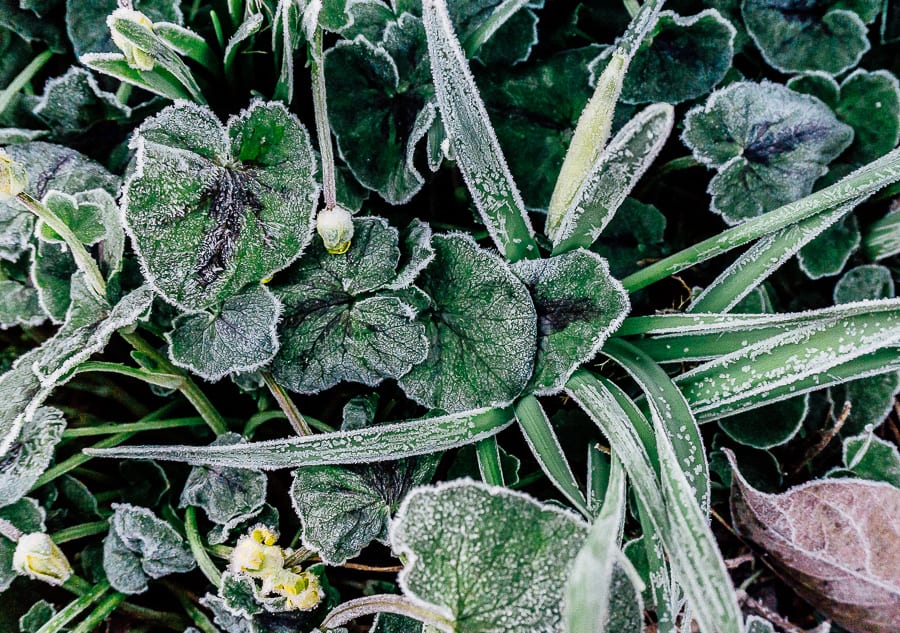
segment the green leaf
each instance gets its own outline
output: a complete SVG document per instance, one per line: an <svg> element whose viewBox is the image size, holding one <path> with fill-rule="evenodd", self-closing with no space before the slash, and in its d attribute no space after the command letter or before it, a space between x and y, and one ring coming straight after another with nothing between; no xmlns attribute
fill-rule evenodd
<svg viewBox="0 0 900 633"><path fill-rule="evenodd" d="M798 263L805 274L812 279L816 279L839 274L847 263L854 252L859 248L861 237L855 215L848 215L827 228L817 237L799 250L798 257Z"/></svg>
<svg viewBox="0 0 900 633"><path fill-rule="evenodd" d="M863 434L845 439L843 446L843 459L845 466L857 476L866 479L885 482L900 488L900 453L897 446L874 435L871 429Z"/></svg>
<svg viewBox="0 0 900 633"><path fill-rule="evenodd" d="M474 203L497 248L510 261L539 257L532 227L521 196L510 171L471 72L468 61L456 35L444 0L429 0L423 3L423 14L436 97L447 137Z"/></svg>
<svg viewBox="0 0 900 633"><path fill-rule="evenodd" d="M731 438L740 444L758 449L767 449L784 444L791 440L801 428L809 409L809 395L804 395L765 406L751 412L734 415L719 421L720 428ZM760 420L765 420L766 424L760 424Z"/></svg>
<svg viewBox="0 0 900 633"><path fill-rule="evenodd" d="M32 257L31 280L35 287L40 307L53 323L58 324L63 322L71 302L71 286L70 279L78 270L77 265L64 244L39 242L32 250Z"/></svg>
<svg viewBox="0 0 900 633"><path fill-rule="evenodd" d="M61 438L67 422L61 412L51 407L40 407L35 412L28 426L22 428L19 436L4 454L0 468L0 503L7 505L19 500L27 493L49 465L54 455L55 448Z"/></svg>
<svg viewBox="0 0 900 633"><path fill-rule="evenodd" d="M855 66L870 47L867 37L866 23L873 20L877 12L878 0L863 0L850 7L861 11L863 15L848 9L848 3L841 0L829 0L774 2L767 0L742 0L742 15L747 29L766 61L777 70L786 73L817 69L836 76Z"/></svg>
<svg viewBox="0 0 900 633"><path fill-rule="evenodd" d="M264 286L258 285L228 297L213 313L206 312L179 315L173 322L173 331L166 333L170 357L174 364L189 369L209 381L216 381L227 375L255 370L265 365L275 356L279 346L276 327L281 311L281 305L272 293Z"/></svg>
<svg viewBox="0 0 900 633"><path fill-rule="evenodd" d="M351 41L343 40L328 50L324 58L329 117L341 156L360 183L376 192L392 205L406 203L421 187L425 180L413 162L418 143L423 139L436 115L434 105L430 103L433 93L429 71L424 28L420 18L407 14L387 23L378 40L359 37ZM357 3L352 6L374 6L378 3Z"/></svg>
<svg viewBox="0 0 900 633"><path fill-rule="evenodd" d="M875 300L891 298L895 297L895 287L890 269L876 264L869 264L855 267L846 272L836 284L833 296L835 304L840 304L868 300Z"/></svg>
<svg viewBox="0 0 900 633"><path fill-rule="evenodd" d="M8 86L20 71L30 62L34 55L30 45L13 31L6 28L0 28L0 85Z"/></svg>
<svg viewBox="0 0 900 633"><path fill-rule="evenodd" d="M309 137L303 125L280 104L255 102L224 127L210 110L181 101L143 123L130 142L136 153L137 168L126 184L123 203L126 225L150 281L167 300L188 309L200 309L216 304L247 285L268 277L296 260L310 240L318 188L313 178L315 167Z"/></svg>
<svg viewBox="0 0 900 633"><path fill-rule="evenodd" d="M376 615L375 619L372 626L372 633L423 633L423 623L405 616L383 612Z"/></svg>
<svg viewBox="0 0 900 633"><path fill-rule="evenodd" d="M226 524L236 517L256 513L261 509L266 499L267 479L265 474L257 470L218 467L195 466L189 474L180 498L179 507L185 507L189 505L202 507L211 521L217 524ZM227 433L216 438L211 446L222 446L246 443L240 435L233 433Z"/></svg>
<svg viewBox="0 0 900 633"><path fill-rule="evenodd" d="M773 624L767 620L755 615L748 615L746 623L746 633L776 633L776 631Z"/></svg>
<svg viewBox="0 0 900 633"><path fill-rule="evenodd" d="M527 290L497 255L479 247L467 235L447 235L433 238L436 257L420 277L420 285L433 301L426 330L430 345L427 359L415 367L400 380L400 385L410 397L428 407L456 411L486 406L506 406L521 392L532 375L536 348L536 312Z"/></svg>
<svg viewBox="0 0 900 633"><path fill-rule="evenodd" d="M106 18L119 6L116 0L93 0L89 3L78 0L66 0L66 22L68 34L77 55L81 56L87 53L98 53L117 52L106 23ZM180 25L184 19L177 0L134 0L133 8L143 13L154 22L174 22Z"/></svg>
<svg viewBox="0 0 900 633"><path fill-rule="evenodd" d="M630 308L628 297L618 281L609 276L607 261L592 252L580 249L547 259L519 261L513 267L513 271L530 291L538 318L538 349L533 376L527 389L539 395L547 395L561 391L566 381L580 365L591 360L624 319Z"/></svg>
<svg viewBox="0 0 900 633"><path fill-rule="evenodd" d="M46 528L44 523L45 511L34 499L26 497L21 499L14 503L0 507L0 519L7 520L23 533L44 532ZM18 575L13 568L13 556L15 549L15 544L0 534L0 592L4 592Z"/></svg>
<svg viewBox="0 0 900 633"><path fill-rule="evenodd" d="M196 564L188 546L177 532L166 522L158 518L146 508L124 504L112 504L114 513L110 519L110 531L104 540L103 555L103 566L110 583L118 591L128 594L139 594L147 590L149 578L160 578L173 573L182 573L192 570Z"/></svg>
<svg viewBox="0 0 900 633"><path fill-rule="evenodd" d="M64 36L56 20L43 19L35 12L15 0L4 0L0 5L0 27L8 29L23 39L29 42L44 42L55 52L64 52L67 47Z"/></svg>
<svg viewBox="0 0 900 633"><path fill-rule="evenodd" d="M846 401L852 405L850 415L842 428L842 434L846 436L859 434L868 426L879 427L893 410L895 397L900 391L900 373L889 371L880 375L863 378L832 387L829 391L829 398L839 412Z"/></svg>
<svg viewBox="0 0 900 633"><path fill-rule="evenodd" d="M399 582L405 593L437 608L451 620L457 633L537 633L558 629L561 623L560 605L564 586L575 558L585 538L587 528L575 515L540 503L523 494L464 480L459 480L432 487L415 489L407 496L391 528L390 536L393 549L409 561L400 575ZM523 532L521 525L531 526Z"/></svg>
<svg viewBox="0 0 900 633"><path fill-rule="evenodd" d="M46 315L39 302L38 293L36 289L14 280L7 279L0 282L0 329L6 329L17 326L32 327L38 326L46 320Z"/></svg>
<svg viewBox="0 0 900 633"><path fill-rule="evenodd" d="M34 603L25 614L19 618L19 628L22 633L37 633L40 628L56 614L56 610L54 606L45 600L41 599Z"/></svg>
<svg viewBox="0 0 900 633"><path fill-rule="evenodd" d="M87 53L78 58L81 63L90 69L131 85L171 100L194 100L203 103L202 95L196 92L196 88L192 77L188 80L195 92L193 93L174 75L161 65L149 71L132 68L124 55L117 53ZM187 73L182 72L183 78L188 79Z"/></svg>
<svg viewBox="0 0 900 633"><path fill-rule="evenodd" d="M48 80L44 87L44 92L33 109L34 113L58 136L74 135L88 130L100 122L105 121L126 119L131 115L131 109L121 103L115 95L100 88L92 73L78 66L72 66L63 75Z"/></svg>
<svg viewBox="0 0 900 633"><path fill-rule="evenodd" d="M708 188L712 201L711 209L730 224L736 224L809 194L816 180L825 173L827 164L848 147L853 137L853 129L838 121L827 106L817 99L796 93L778 84L739 82L713 93L705 105L695 107L687 114L682 139L701 163L717 171Z"/></svg>
<svg viewBox="0 0 900 633"><path fill-rule="evenodd" d="M274 532L278 532L279 520L279 512L274 506L264 503L257 511L246 514L236 516L221 525L214 525L207 534L207 541L212 545L224 544L237 539L240 535L248 533L254 526L264 525Z"/></svg>
<svg viewBox="0 0 900 633"><path fill-rule="evenodd" d="M601 235L591 248L606 259L613 277L620 279L640 268L639 262L646 259L657 259L668 250L665 240L666 218L655 206L641 202L628 196L621 204L619 210L609 222Z"/></svg>
<svg viewBox="0 0 900 633"><path fill-rule="evenodd" d="M863 245L866 255L873 260L880 260L900 253L900 209L896 209L889 212L869 226L863 238Z"/></svg>
<svg viewBox="0 0 900 633"><path fill-rule="evenodd" d="M348 467L330 466L307 467L295 471L291 495L292 503L303 525L302 540L305 547L319 553L322 560L329 565L342 565L347 559L354 558L375 539L386 544L391 514L396 511L403 498L412 487L429 483L440 460L440 453L401 461Z"/></svg>
<svg viewBox="0 0 900 633"><path fill-rule="evenodd" d="M349 251L342 255L329 255L320 240L316 240L307 256L289 271L286 280L272 289L284 306L284 315L279 327L281 350L273 362L273 372L280 383L293 390L303 393L319 392L343 381L354 381L373 386L388 378L399 378L426 357L428 344L423 325L415 321L416 309L396 296L376 292L397 282L400 256L397 231L381 218L356 218L354 222L354 236Z"/></svg>
<svg viewBox="0 0 900 633"><path fill-rule="evenodd" d="M635 104L657 102L676 104L696 98L708 93L723 79L731 64L734 48L735 28L715 9L707 9L693 16L683 17L672 11L661 12L656 25L644 40L635 55L623 82L621 99L624 103Z"/></svg>

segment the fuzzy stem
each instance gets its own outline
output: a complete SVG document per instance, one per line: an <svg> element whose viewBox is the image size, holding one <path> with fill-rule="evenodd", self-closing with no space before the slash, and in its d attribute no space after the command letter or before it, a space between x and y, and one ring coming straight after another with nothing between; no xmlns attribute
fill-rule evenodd
<svg viewBox="0 0 900 633"><path fill-rule="evenodd" d="M125 423L113 423L66 429L63 433L63 439L130 432L138 432L198 426L205 424L204 418L198 417L184 417L156 421Z"/></svg>
<svg viewBox="0 0 900 633"><path fill-rule="evenodd" d="M90 633L96 629L126 598L125 594L117 592L108 595L71 633Z"/></svg>
<svg viewBox="0 0 900 633"><path fill-rule="evenodd" d="M303 436L312 435L313 433L309 425L284 388L279 384L275 380L269 371L262 371L260 373L264 381L281 408L297 435Z"/></svg>
<svg viewBox="0 0 900 633"><path fill-rule="evenodd" d="M4 112L11 102L13 98L40 70L50 59L55 54L50 50L46 50L33 59L4 89L0 94L0 115Z"/></svg>
<svg viewBox="0 0 900 633"><path fill-rule="evenodd" d="M200 569L210 582L218 588L221 584L221 573L211 559L204 547L197 527L196 510L195 506L187 506L185 513L185 528L188 542L191 550L194 555Z"/></svg>
<svg viewBox="0 0 900 633"><path fill-rule="evenodd" d="M326 210L332 210L337 205L336 194L336 184L334 158L331 137L331 130L327 107L327 98L323 58L323 31L321 27L316 27L311 43L310 60L311 68L313 101L316 127L322 166L323 192Z"/></svg>
<svg viewBox="0 0 900 633"><path fill-rule="evenodd" d="M152 372L142 368L136 368L117 363L96 361L88 361L80 365L75 369L74 374L97 372L112 373L129 377L154 385L170 389L177 389L181 387L185 377L173 374Z"/></svg>
<svg viewBox="0 0 900 633"><path fill-rule="evenodd" d="M107 531L109 527L109 522L104 520L75 525L61 530L51 535L52 540L58 545L63 543L72 541L89 536L103 533Z"/></svg>
<svg viewBox="0 0 900 633"><path fill-rule="evenodd" d="M452 633L455 629L453 622L435 609L412 603L409 599L402 596L386 594L381 594L354 599L340 605L331 611L319 627L324 630L339 627L359 617L380 613L389 613L403 615L422 622L447 633Z"/></svg>

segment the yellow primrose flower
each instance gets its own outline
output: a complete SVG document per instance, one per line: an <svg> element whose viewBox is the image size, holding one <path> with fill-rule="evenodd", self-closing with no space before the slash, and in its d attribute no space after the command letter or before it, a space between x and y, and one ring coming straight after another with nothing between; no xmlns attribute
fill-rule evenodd
<svg viewBox="0 0 900 633"><path fill-rule="evenodd" d="M55 585L61 585L72 575L72 569L65 555L46 533L32 533L20 537L17 543L13 558L13 566L17 573Z"/></svg>
<svg viewBox="0 0 900 633"><path fill-rule="evenodd" d="M309 571L297 573L285 571L273 586L273 592L284 597L289 607L294 610L308 611L316 607L321 601L324 594L317 576Z"/></svg>

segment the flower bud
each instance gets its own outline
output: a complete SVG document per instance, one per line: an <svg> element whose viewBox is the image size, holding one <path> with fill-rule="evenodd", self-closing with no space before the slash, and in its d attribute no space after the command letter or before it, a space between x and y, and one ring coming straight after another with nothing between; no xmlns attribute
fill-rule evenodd
<svg viewBox="0 0 900 633"><path fill-rule="evenodd" d="M35 579L42 580L53 585L61 585L71 576L72 572L71 566L63 553L47 534L41 533L33 533L22 536L18 541L13 558L13 567L20 574Z"/></svg>
<svg viewBox="0 0 900 633"><path fill-rule="evenodd" d="M123 20L138 24L153 32L153 23L146 15L133 9L123 8L118 8L107 19L113 42L123 53L129 66L137 70L150 71L155 67L155 61L148 51L143 50L134 45L116 26L116 20Z"/></svg>
<svg viewBox="0 0 900 633"><path fill-rule="evenodd" d="M5 153L0 152L0 200L5 200L16 196L24 191L27 185L27 175L23 166L9 158Z"/></svg>
<svg viewBox="0 0 900 633"><path fill-rule="evenodd" d="M308 611L316 607L322 599L323 593L318 577L314 574L308 571L297 573L284 571L274 584L273 592L285 598L289 607L294 610Z"/></svg>
<svg viewBox="0 0 900 633"><path fill-rule="evenodd" d="M316 229L321 238L326 249L331 254L344 254L349 250L354 232L354 228L352 215L345 209L339 206L332 209L324 209L319 212L316 223Z"/></svg>

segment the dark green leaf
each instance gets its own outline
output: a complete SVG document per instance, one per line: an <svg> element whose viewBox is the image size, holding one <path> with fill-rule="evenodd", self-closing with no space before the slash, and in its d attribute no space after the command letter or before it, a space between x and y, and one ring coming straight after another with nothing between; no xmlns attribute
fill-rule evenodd
<svg viewBox="0 0 900 633"><path fill-rule="evenodd" d="M25 495L51 462L55 448L62 436L66 423L62 413L56 409L48 407L40 407L35 413L29 424L22 429L19 436L0 460L0 503L7 505L16 501Z"/></svg>
<svg viewBox="0 0 900 633"><path fill-rule="evenodd" d="M817 279L827 276L832 276L840 273L854 252L859 248L861 237L855 215L850 214L826 229L817 237L801 249L798 254L798 262L802 270L812 279Z"/></svg>
<svg viewBox="0 0 900 633"><path fill-rule="evenodd" d="M43 599L34 603L28 611L19 618L19 626L21 633L35 633L48 621L56 614L56 609L52 604Z"/></svg>
<svg viewBox="0 0 900 633"><path fill-rule="evenodd" d="M93 0L86 2L79 0L66 0L66 21L68 34L77 55L92 53L119 52L112 41L106 19L119 6L116 0ZM165 21L180 24L184 20L177 0L133 0L133 8L143 13L153 22Z"/></svg>
<svg viewBox="0 0 900 633"><path fill-rule="evenodd" d="M720 428L730 437L738 443L758 449L766 449L781 445L791 440L800 429L808 411L809 401L808 394L762 407L754 411L728 417L719 422ZM764 425L759 422L765 420Z"/></svg>
<svg viewBox="0 0 900 633"><path fill-rule="evenodd" d="M891 298L895 297L895 290L894 283L890 269L880 265L873 264L858 266L846 272L837 283L834 290L834 304L839 304L867 300L873 300Z"/></svg>
<svg viewBox="0 0 900 633"><path fill-rule="evenodd" d="M45 322L46 316L39 302L37 290L20 282L7 279L0 282L0 329L5 329L17 326L33 327Z"/></svg>
<svg viewBox="0 0 900 633"><path fill-rule="evenodd" d="M842 429L843 436L860 434L869 424L876 427L881 425L893 409L895 396L900 392L900 375L896 372L890 372L879 375L855 380L833 387L829 391L829 396L838 414L846 401L851 404L851 412Z"/></svg>

